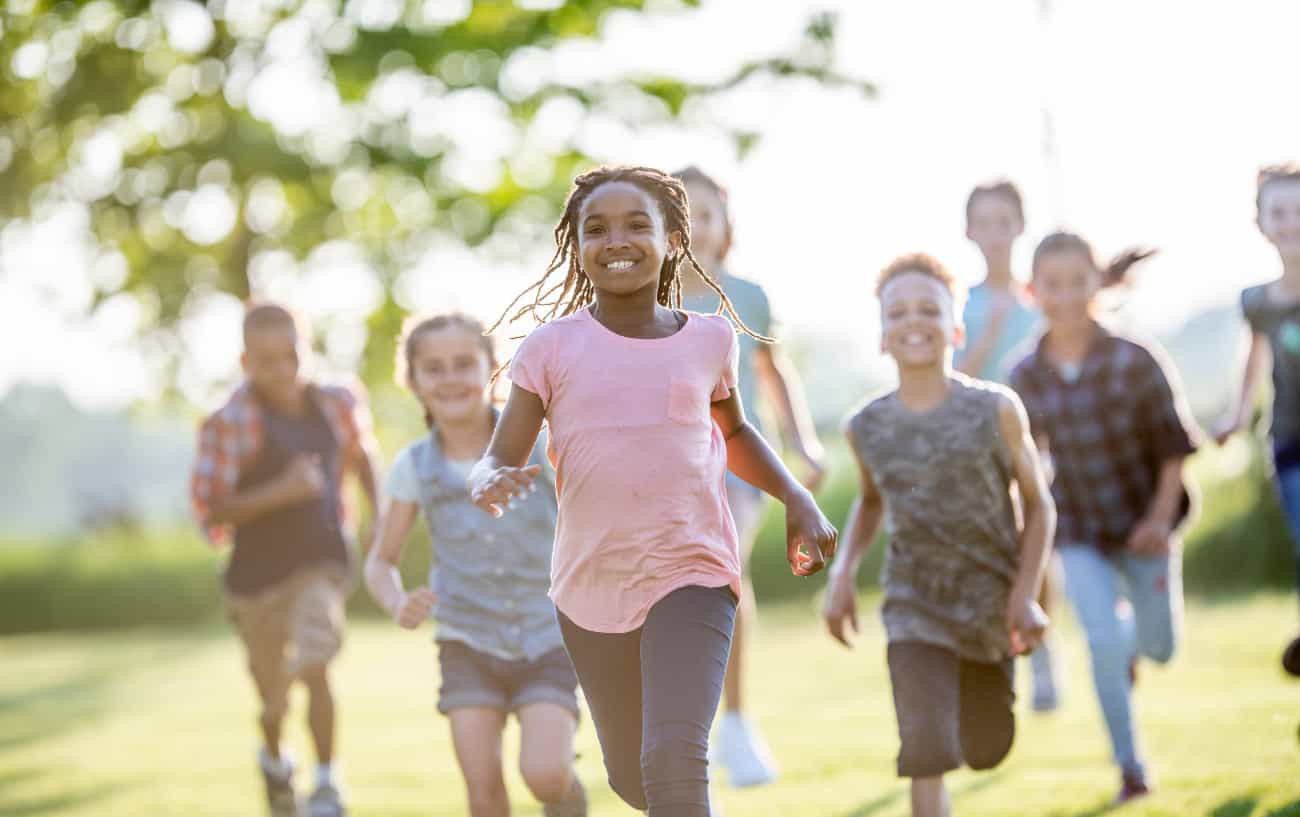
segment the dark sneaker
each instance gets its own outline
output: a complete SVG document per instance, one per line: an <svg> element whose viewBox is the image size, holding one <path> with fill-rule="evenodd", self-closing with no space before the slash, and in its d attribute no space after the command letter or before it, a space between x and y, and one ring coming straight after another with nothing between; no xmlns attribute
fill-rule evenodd
<svg viewBox="0 0 1300 817"><path fill-rule="evenodd" d="M1137 772L1123 772L1121 788L1115 797L1114 804L1119 805L1147 796L1151 793L1151 789L1144 774Z"/></svg>
<svg viewBox="0 0 1300 817"><path fill-rule="evenodd" d="M307 817L346 817L347 812L338 788L332 784L326 783L318 786L309 798L307 806Z"/></svg>
<svg viewBox="0 0 1300 817"><path fill-rule="evenodd" d="M574 782L568 794L562 801L543 804L543 817L587 817L587 803L585 790L580 781L575 777Z"/></svg>
<svg viewBox="0 0 1300 817"><path fill-rule="evenodd" d="M1285 649L1282 658L1282 665L1286 672L1291 675L1300 677L1300 636L1297 637L1291 641Z"/></svg>
<svg viewBox="0 0 1300 817"><path fill-rule="evenodd" d="M292 761L285 758L285 765L287 769L283 775L278 776L268 771L263 764L261 768L264 780L269 811L271 817L299 817L296 798L292 783L293 769Z"/></svg>

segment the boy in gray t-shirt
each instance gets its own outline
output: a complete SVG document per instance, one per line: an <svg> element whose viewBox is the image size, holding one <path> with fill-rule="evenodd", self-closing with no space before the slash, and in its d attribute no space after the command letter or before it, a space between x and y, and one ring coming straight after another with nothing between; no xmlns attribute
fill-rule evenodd
<svg viewBox="0 0 1300 817"><path fill-rule="evenodd" d="M1002 386L964 377L951 371L952 349L961 338L953 278L938 261L922 254L898 258L881 273L877 290L882 310L882 347L898 364L899 388L865 406L849 420L845 430L860 467L862 494L853 507L828 590L824 612L830 634L848 647L845 623L857 631L855 574L884 519L889 539L882 576L885 593L882 615L888 642L888 660L900 736L898 775L911 778L913 817L937 817L949 813L943 775L963 765L982 770L997 766L1010 750L1014 735L1013 656L1031 650L1043 637L1048 620L1036 603L1049 553L1055 510L1020 401ZM1023 526L1017 526L1012 482L1021 495Z"/></svg>

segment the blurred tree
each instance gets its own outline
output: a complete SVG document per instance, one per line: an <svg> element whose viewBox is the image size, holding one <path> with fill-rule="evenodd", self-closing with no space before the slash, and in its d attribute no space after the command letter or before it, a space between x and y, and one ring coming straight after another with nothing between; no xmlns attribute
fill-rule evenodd
<svg viewBox="0 0 1300 817"><path fill-rule="evenodd" d="M362 336L345 334L363 354L363 375L372 383L391 373L391 344L402 312L393 295L396 273L433 237L450 235L472 246L503 232L536 242L539 227L555 216L573 174L592 159L582 150L579 125L598 117L636 127L680 119L709 120L707 100L754 78L796 77L872 90L834 72L834 18L825 14L811 19L793 53L738 66L716 82L696 83L668 75L566 78L553 59L559 47L596 36L608 14L651 14L641 0L208 0L95 0L87 3L8 0L0 21L0 218L25 217L66 201L84 202L104 254L94 276L98 303L122 293L145 304L145 327L174 363L185 350L185 334L173 330L203 299L222 292L241 298L265 288L258 279L258 257L294 262L327 245L346 257L361 257L378 278ZM741 154L752 146L756 135L710 121L728 132Z"/></svg>

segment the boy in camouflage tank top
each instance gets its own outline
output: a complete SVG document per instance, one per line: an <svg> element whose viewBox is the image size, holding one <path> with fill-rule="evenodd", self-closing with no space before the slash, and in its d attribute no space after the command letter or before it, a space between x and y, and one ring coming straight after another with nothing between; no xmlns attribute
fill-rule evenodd
<svg viewBox="0 0 1300 817"><path fill-rule="evenodd" d="M889 541L882 574L887 653L900 737L898 775L910 778L913 817L945 817L950 812L942 775L964 764L976 769L993 768L1008 754L1014 737L1013 656L1031 650L1042 638L1048 621L1036 602L1050 549L1055 510L1020 401L1007 389L952 372L952 350L961 337L953 278L937 260L921 254L897 259L882 272L876 291L882 306L882 348L898 364L899 388L865 406L849 420L845 430L860 467L862 492L851 513L840 557L834 564L824 612L831 635L849 647L846 625L857 631L855 575L884 518ZM1018 525L1012 497L1013 481L1022 497L1023 525Z"/></svg>

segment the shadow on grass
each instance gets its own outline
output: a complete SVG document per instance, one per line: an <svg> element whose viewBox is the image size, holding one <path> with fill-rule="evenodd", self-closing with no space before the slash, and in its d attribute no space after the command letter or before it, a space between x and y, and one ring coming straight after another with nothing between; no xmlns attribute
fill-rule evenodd
<svg viewBox="0 0 1300 817"><path fill-rule="evenodd" d="M1050 817L1099 817L1120 807L1108 799L1096 805L1080 811L1063 812L1063 811L1053 812Z"/></svg>
<svg viewBox="0 0 1300 817"><path fill-rule="evenodd" d="M896 788L892 791L864 803L852 810L844 813L841 817L868 817L877 813L909 795L909 788L905 785ZM950 796L954 800L966 795L980 791L998 783L1005 774L1001 770L987 774L982 775L950 790Z"/></svg>
<svg viewBox="0 0 1300 817"><path fill-rule="evenodd" d="M1269 812L1263 817L1300 817L1300 800L1296 800Z"/></svg>
<svg viewBox="0 0 1300 817"><path fill-rule="evenodd" d="M0 737L0 767L9 766L9 761L18 759L17 753L70 733L91 728L106 713L109 695L114 685L139 666L138 655L111 653L93 657L74 674L51 683L18 682L11 688L0 689L0 715L10 725ZM182 636L167 634L160 648L149 651L146 660L150 669L184 661L196 651L208 646L213 640L207 634Z"/></svg>
<svg viewBox="0 0 1300 817"><path fill-rule="evenodd" d="M0 804L0 817L28 817L61 813L63 810L94 801L99 801L128 787L120 784L105 784L75 791L31 799L8 800Z"/></svg>
<svg viewBox="0 0 1300 817"><path fill-rule="evenodd" d="M1258 798L1254 796L1241 796L1226 801L1208 812L1206 817L1249 817L1253 814L1258 803Z"/></svg>

